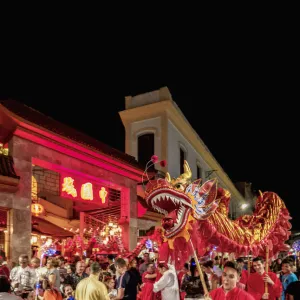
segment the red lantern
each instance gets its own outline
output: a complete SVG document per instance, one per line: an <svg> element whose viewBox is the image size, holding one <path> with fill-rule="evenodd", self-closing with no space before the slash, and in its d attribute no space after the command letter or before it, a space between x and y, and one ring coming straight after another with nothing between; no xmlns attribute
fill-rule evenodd
<svg viewBox="0 0 300 300"><path fill-rule="evenodd" d="M37 216L42 214L43 212L44 214L44 208L41 204L35 203L34 202L31 206L31 210L32 214L35 214Z"/></svg>

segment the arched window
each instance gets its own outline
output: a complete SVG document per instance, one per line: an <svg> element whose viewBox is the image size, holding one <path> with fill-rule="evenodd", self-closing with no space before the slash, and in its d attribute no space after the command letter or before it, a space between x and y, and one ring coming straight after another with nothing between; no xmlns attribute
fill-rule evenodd
<svg viewBox="0 0 300 300"><path fill-rule="evenodd" d="M152 133L146 133L148 134L143 134L138 137L138 162L145 166L147 162L151 159L151 156L155 154L154 151L154 134ZM153 167L149 169L154 169L154 165Z"/></svg>

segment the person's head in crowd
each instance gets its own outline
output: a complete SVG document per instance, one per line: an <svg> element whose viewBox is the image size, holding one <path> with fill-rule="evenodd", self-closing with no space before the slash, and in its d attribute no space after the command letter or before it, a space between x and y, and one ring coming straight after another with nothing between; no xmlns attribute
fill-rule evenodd
<svg viewBox="0 0 300 300"><path fill-rule="evenodd" d="M117 258L115 262L116 270L116 271L121 275L125 273L127 269L127 265L126 261L122 258L118 258L118 260Z"/></svg>
<svg viewBox="0 0 300 300"><path fill-rule="evenodd" d="M42 285L42 289L44 290L51 289L52 288L52 284L49 282L51 281L45 278L44 280L43 278Z"/></svg>
<svg viewBox="0 0 300 300"><path fill-rule="evenodd" d="M53 258L48 258L46 266L48 270L49 268L49 270L55 268L54 263L55 265L55 262Z"/></svg>
<svg viewBox="0 0 300 300"><path fill-rule="evenodd" d="M124 258L124 260L126 263L127 269L129 266L129 262L128 258Z"/></svg>
<svg viewBox="0 0 300 300"><path fill-rule="evenodd" d="M114 263L114 259L115 259L114 255L110 254L107 256L108 260L108 261L110 265Z"/></svg>
<svg viewBox="0 0 300 300"><path fill-rule="evenodd" d="M107 270L109 267L109 263L107 262L103 262L105 263L100 263L101 268L103 271L107 271Z"/></svg>
<svg viewBox="0 0 300 300"><path fill-rule="evenodd" d="M210 261L205 261L207 262L203 263L203 268L204 272L208 274L212 274L213 272L213 262L212 260L208 260Z"/></svg>
<svg viewBox="0 0 300 300"><path fill-rule="evenodd" d="M23 254L19 256L19 264L22 268L26 268L27 267L29 263L29 259L28 255L24 254Z"/></svg>
<svg viewBox="0 0 300 300"><path fill-rule="evenodd" d="M294 265L294 262L293 261L289 259L284 259L286 260L283 260L281 265L282 271L284 274L288 274L292 273Z"/></svg>
<svg viewBox="0 0 300 300"><path fill-rule="evenodd" d="M228 292L235 288L236 288L237 284L239 280L239 274L237 264L231 261L229 261L224 265L224 269L222 275L222 285L225 292Z"/></svg>
<svg viewBox="0 0 300 300"><path fill-rule="evenodd" d="M83 274L85 270L86 266L84 261L78 261L76 264L76 273L79 274Z"/></svg>
<svg viewBox="0 0 300 300"><path fill-rule="evenodd" d="M168 264L165 262L159 262L158 264L158 268L159 272L163 275L165 272L169 270Z"/></svg>
<svg viewBox="0 0 300 300"><path fill-rule="evenodd" d="M220 256L216 256L214 259L214 265L220 265Z"/></svg>
<svg viewBox="0 0 300 300"><path fill-rule="evenodd" d="M189 263L185 263L182 270L185 274L186 273L189 271Z"/></svg>
<svg viewBox="0 0 300 300"><path fill-rule="evenodd" d="M153 263L149 263L145 266L147 266L147 269L146 269L148 273L153 274L155 271L154 264Z"/></svg>
<svg viewBox="0 0 300 300"><path fill-rule="evenodd" d="M147 263L150 261L150 257L148 252L145 252L143 255L144 262Z"/></svg>
<svg viewBox="0 0 300 300"><path fill-rule="evenodd" d="M92 258L88 259L88 264L86 265L90 266L94 261L95 263L95 259L91 257Z"/></svg>
<svg viewBox="0 0 300 300"><path fill-rule="evenodd" d="M60 268L63 268L65 263L65 259L61 256L57 258L57 261Z"/></svg>
<svg viewBox="0 0 300 300"><path fill-rule="evenodd" d="M40 259L37 257L33 257L31 260L31 267L35 269L40 267Z"/></svg>
<svg viewBox="0 0 300 300"><path fill-rule="evenodd" d="M90 275L91 275L95 276L99 278L101 271L101 267L99 263L97 262L93 262L95 263L91 264L90 269Z"/></svg>
<svg viewBox="0 0 300 300"><path fill-rule="evenodd" d="M137 263L136 259L132 259L129 264L129 267L132 268L137 268Z"/></svg>
<svg viewBox="0 0 300 300"><path fill-rule="evenodd" d="M241 273L244 266L244 262L243 258L238 258L236 261L238 269L239 269L239 273Z"/></svg>
<svg viewBox="0 0 300 300"><path fill-rule="evenodd" d="M109 291L113 289L114 289L115 285L115 281L112 277L108 276L107 276L104 281L105 286L106 286Z"/></svg>
<svg viewBox="0 0 300 300"><path fill-rule="evenodd" d="M281 266L282 260L281 258L277 258L276 262L279 266L280 264Z"/></svg>
<svg viewBox="0 0 300 300"><path fill-rule="evenodd" d="M0 267L2 265L4 261L4 257L0 256Z"/></svg>
<svg viewBox="0 0 300 300"><path fill-rule="evenodd" d="M66 298L67 298L73 295L73 291L74 293L72 286L70 284L66 284L65 286L64 284L63 291L63 292Z"/></svg>
<svg viewBox="0 0 300 300"><path fill-rule="evenodd" d="M258 256L259 257L254 258L252 262L253 268L255 271L257 273L261 275L265 272L265 262L263 258Z"/></svg>
<svg viewBox="0 0 300 300"><path fill-rule="evenodd" d="M73 264L69 264L66 266L67 274L71 274L75 273L76 269L75 265Z"/></svg>

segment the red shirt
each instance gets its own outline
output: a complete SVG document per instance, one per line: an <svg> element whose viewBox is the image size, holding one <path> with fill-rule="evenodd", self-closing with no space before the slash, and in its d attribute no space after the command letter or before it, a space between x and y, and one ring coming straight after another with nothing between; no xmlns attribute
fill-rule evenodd
<svg viewBox="0 0 300 300"><path fill-rule="evenodd" d="M247 283L247 289L248 293L252 295L256 300L260 300L265 292L265 283L263 280L264 275L265 277L265 273L261 275L258 273L251 273L248 278ZM269 298L268 300L276 300L276 298L280 298L281 297L282 289L282 285L279 279L276 274L272 272L268 272L268 274L271 279L274 283L274 285L268 284L268 288Z"/></svg>
<svg viewBox="0 0 300 300"><path fill-rule="evenodd" d="M0 276L4 276L8 278L9 280L10 272L7 266L5 265L1 265L0 268Z"/></svg>
<svg viewBox="0 0 300 300"><path fill-rule="evenodd" d="M240 283L245 284L246 284L247 280L249 275L248 276L248 271L246 270L242 270L241 277L239 281Z"/></svg>
<svg viewBox="0 0 300 300"><path fill-rule="evenodd" d="M226 293L225 292L222 287L220 287L210 292L210 294L213 300L221 300L225 299L230 300L254 300L254 299L250 294L243 290L238 288L237 287L230 291Z"/></svg>

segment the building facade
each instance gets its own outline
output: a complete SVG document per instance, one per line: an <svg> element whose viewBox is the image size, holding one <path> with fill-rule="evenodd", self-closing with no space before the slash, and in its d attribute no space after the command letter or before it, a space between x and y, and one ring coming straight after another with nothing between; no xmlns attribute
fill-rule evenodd
<svg viewBox="0 0 300 300"><path fill-rule="evenodd" d="M52 234L56 238L63 238L86 234L86 228L116 222L121 228L124 247L130 250L136 246L137 238L137 183L140 182L143 170L139 166L135 158L112 148L46 116L18 102L9 100L0 102L0 144L2 144L0 159L0 246L8 258L16 262L19 255L24 254L32 255L33 234L44 237Z"/></svg>
<svg viewBox="0 0 300 300"><path fill-rule="evenodd" d="M204 181L214 178L218 178L218 184L229 191L231 193L230 214L231 218L236 218L245 213L244 208L247 201L238 190L226 173L190 124L172 98L171 94L167 87L158 90L135 96L129 96L125 98L125 110L119 113L125 128L126 136L126 153L133 156L144 165L154 153L161 159L167 161L167 166L163 168L160 166L155 167L163 173L169 172L173 178L183 173L183 161L187 160L191 169L194 179L200 178Z"/></svg>

